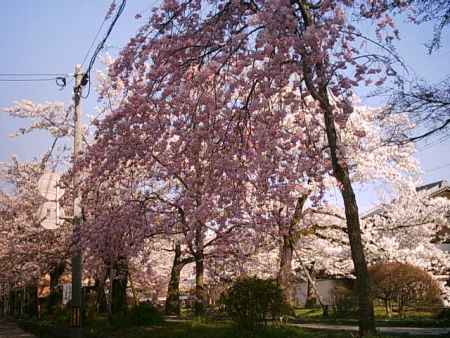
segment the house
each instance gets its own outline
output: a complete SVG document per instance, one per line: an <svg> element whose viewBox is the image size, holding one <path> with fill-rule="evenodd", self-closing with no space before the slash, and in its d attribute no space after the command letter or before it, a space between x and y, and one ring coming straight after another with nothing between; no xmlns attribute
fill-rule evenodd
<svg viewBox="0 0 450 338"><path fill-rule="evenodd" d="M418 187L415 189L419 192L423 192L430 198L442 197L450 200L450 186L449 182L445 180L440 181ZM450 228L446 227L437 231L436 235L436 239L434 241L438 247L447 252L450 252ZM447 216L450 221L450 214Z"/></svg>

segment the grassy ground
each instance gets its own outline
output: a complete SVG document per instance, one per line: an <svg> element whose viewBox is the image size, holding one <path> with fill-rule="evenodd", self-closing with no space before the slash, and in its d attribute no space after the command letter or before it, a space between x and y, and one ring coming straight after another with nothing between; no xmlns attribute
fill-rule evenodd
<svg viewBox="0 0 450 338"><path fill-rule="evenodd" d="M84 338L91 338L195 338L348 338L353 337L351 333L326 331L326 332L304 330L300 328L284 326L280 327L274 326L251 332L240 329L233 325L230 321L224 320L217 321L211 317L200 319L191 319L184 322L164 322L160 320L154 321L144 320L145 325L139 326L125 317L114 318L111 323L105 316L97 316L92 318L85 323ZM33 333L40 338L61 338L68 337L67 320L62 320L58 318L50 320L37 320L19 321L20 325L26 330ZM410 326L429 327L450 326L450 322L438 321L433 318L431 313L411 312L409 317L401 319L393 318L388 321L384 320L377 308L376 312L378 316L377 326ZM347 318L339 318L335 317L323 318L321 308L297 309L296 313L298 322L316 322L334 324L357 324L356 319L351 316Z"/></svg>
<svg viewBox="0 0 450 338"><path fill-rule="evenodd" d="M193 320L185 323L165 323L155 326L132 327L116 329L103 323L99 323L86 329L84 335L85 338L180 338L347 338L354 337L349 333L335 332L333 333L329 332L305 331L301 329L292 327L270 327L254 331L248 331L237 328L229 323L220 323L214 322L206 323ZM60 337L61 332L49 333L41 332L29 324L26 328L40 338L53 338Z"/></svg>
<svg viewBox="0 0 450 338"><path fill-rule="evenodd" d="M374 310L375 312L375 317L380 320L383 319L430 319L435 317L437 313L430 311L420 311L413 309L408 310L404 318L401 318L398 313L394 312L391 318L387 318L384 308L380 306L376 306ZM313 308L299 308L294 311L297 316L308 318L322 318L322 309L318 307Z"/></svg>
<svg viewBox="0 0 450 338"><path fill-rule="evenodd" d="M435 313L431 311L425 311L409 310L403 318L398 315L395 312L391 318L386 317L385 312L383 307L376 306L375 309L375 314L377 326L395 326L418 327L446 327L450 326L450 320L438 320ZM357 318L355 315L339 316L335 316L332 314L326 318L323 317L321 308L311 308L309 309L302 308L294 310L298 321L306 323L314 323L318 322L322 323L345 324L357 324Z"/></svg>

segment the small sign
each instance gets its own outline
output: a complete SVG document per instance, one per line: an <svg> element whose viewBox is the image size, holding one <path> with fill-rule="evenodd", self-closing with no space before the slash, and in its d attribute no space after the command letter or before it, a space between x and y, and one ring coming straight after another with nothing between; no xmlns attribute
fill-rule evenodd
<svg viewBox="0 0 450 338"><path fill-rule="evenodd" d="M38 182L38 189L41 195L45 198L50 201L54 201L58 200L62 197L64 193L64 189L61 189L58 185L61 175L57 173L51 172L45 172L40 178Z"/></svg>
<svg viewBox="0 0 450 338"><path fill-rule="evenodd" d="M53 230L58 228L63 222L64 212L63 208L61 208L58 201L49 201L42 204L38 211L37 216L40 223L42 227L49 230Z"/></svg>
<svg viewBox="0 0 450 338"><path fill-rule="evenodd" d="M40 193L47 201L39 208L37 216L42 227L51 230L57 229L63 222L64 212L58 203L65 191L58 186L61 175L53 172L45 172L40 178L38 182L38 189Z"/></svg>

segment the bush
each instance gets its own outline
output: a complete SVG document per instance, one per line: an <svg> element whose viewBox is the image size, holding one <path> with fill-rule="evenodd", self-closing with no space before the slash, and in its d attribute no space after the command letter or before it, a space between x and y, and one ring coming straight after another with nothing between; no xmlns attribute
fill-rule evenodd
<svg viewBox="0 0 450 338"><path fill-rule="evenodd" d="M163 317L160 311L150 303L141 303L131 309L128 315L130 321L132 325L137 326L151 325L155 325L159 324L163 322Z"/></svg>
<svg viewBox="0 0 450 338"><path fill-rule="evenodd" d="M445 321L450 321L450 308L444 308L440 310L437 316L437 319Z"/></svg>
<svg viewBox="0 0 450 338"><path fill-rule="evenodd" d="M398 313L403 316L407 306L417 306L438 307L442 306L441 291L437 282L425 271L412 265L398 262L391 262L387 263L379 263L369 268L369 273L371 280L371 291L374 298L378 298L384 302L386 313L390 317L393 305L397 305Z"/></svg>
<svg viewBox="0 0 450 338"><path fill-rule="evenodd" d="M283 314L288 312L289 307L283 301L282 291L276 283L272 280L265 280L254 277L238 279L227 291L224 295L222 300L225 306L225 311L239 326L250 329L260 326L267 323L267 319L277 319Z"/></svg>
<svg viewBox="0 0 450 338"><path fill-rule="evenodd" d="M148 326L155 325L159 324L163 322L163 316L159 310L150 303L142 303L124 312L119 312L111 316L110 321L111 326L115 328L125 328L139 326Z"/></svg>
<svg viewBox="0 0 450 338"><path fill-rule="evenodd" d="M55 324L59 326L63 326L71 324L70 323L71 313L71 309L69 308L57 308L55 311L53 316Z"/></svg>
<svg viewBox="0 0 450 338"><path fill-rule="evenodd" d="M347 316L352 315L357 312L358 308L358 300L352 289L344 286L337 286L332 290L334 305L334 311L335 315L340 317L343 316Z"/></svg>

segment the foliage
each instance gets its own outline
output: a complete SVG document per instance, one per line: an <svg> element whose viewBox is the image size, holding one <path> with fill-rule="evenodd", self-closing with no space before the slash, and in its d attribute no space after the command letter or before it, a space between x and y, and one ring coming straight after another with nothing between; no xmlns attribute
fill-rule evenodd
<svg viewBox="0 0 450 338"><path fill-rule="evenodd" d="M346 209L357 210L349 175L354 182L380 178L378 172L390 178L411 168L407 163L413 148L390 144L388 149L378 146L385 143L383 131L372 127L379 123L377 114L371 111L357 112L353 98L353 89L363 83L379 85L395 73L389 42L398 34L382 0L366 1L324 1L315 5L302 1L245 2L233 1L177 1L165 0L110 67L102 88L102 96L112 111L105 119L97 123L96 143L86 149L85 158L78 164L86 174L83 195L84 226L82 242L88 249L87 266L92 267L92 261L112 264L119 256L138 258L154 234L163 234L168 239L182 228L182 246L195 259L197 300L204 306L204 263L210 269L214 260L224 262L248 259L251 243L260 243L254 233L274 232L270 227L277 223L276 232L291 245L306 232L317 237L312 246L319 251L326 246L336 270L345 271L336 265L336 252L345 253L347 270L355 271L360 283L361 323L371 316L366 284L367 272L360 237L358 213L350 219L338 217L340 225L319 226L296 202L302 196L309 196L314 207L321 202L325 181L334 172L346 200ZM10 280L47 271L34 258L42 237L50 237L49 233L32 230L1 243L0 251L10 264L0 272ZM21 134L37 129L48 130L56 139L71 135L71 128L66 121L72 110L55 103L39 105L23 100L7 110L10 115L36 119L35 123ZM429 252L415 242L416 237L386 235L387 224L378 220L371 229L365 227L363 235L369 259L385 251L387 242L396 254L409 257L411 242L421 254ZM27 196L2 196L2 216L9 221L1 227L11 235L23 233L21 227L30 222L35 200ZM387 55L378 56L368 47L360 47L360 42L370 42L358 28L354 19L370 19L377 33L376 45L387 51ZM137 308L113 321L117 325L142 325L155 318L153 310ZM355 304L352 293L341 289L337 309L343 313L352 312ZM264 306L272 317L284 306L257 296L255 304L248 302L244 306ZM62 234L45 245L50 248L67 248L65 239ZM251 321L264 322L266 315L252 309ZM247 296L265 290L255 282ZM386 171L382 163L394 163L396 174ZM348 243L359 256L351 264ZM291 269L292 252L287 252L286 271ZM233 305L241 312L242 298L236 297ZM45 264L54 254L54 249L46 253ZM337 248L328 249L330 237ZM422 228L413 224L424 240ZM266 297L276 297L278 291L268 288L274 292ZM118 101L111 103L112 90ZM395 129L399 124L397 119L390 128ZM11 273L11 266L22 268ZM9 206L22 205L21 210Z"/></svg>
<svg viewBox="0 0 450 338"><path fill-rule="evenodd" d="M418 327L422 328L435 327L448 327L450 323L450 319L446 319L447 308L442 309L440 313L436 314L436 309L430 308L413 309L408 309L407 313L402 317L395 313L390 318L386 318L385 307L377 304L374 309L376 321L376 325L379 327ZM323 317L323 313L321 308L317 307L318 308L299 308L295 309L295 315L299 322L304 323L321 323L337 325L355 325L357 318L357 313L341 316L337 314L333 316Z"/></svg>
<svg viewBox="0 0 450 338"><path fill-rule="evenodd" d="M226 312L239 326L246 328L253 328L258 327L265 323L270 318L274 319L287 312L288 306L284 303L281 288L272 280L266 280L255 277L238 279L230 288L226 293L223 300Z"/></svg>
<svg viewBox="0 0 450 338"><path fill-rule="evenodd" d="M400 314L403 314L407 306L415 305L438 306L442 305L441 296L441 291L437 282L425 271L412 265L398 262L389 262L385 263L379 263L374 265L369 269L372 285L371 289L374 297L378 298L385 302L387 315L390 311L391 304L396 303Z"/></svg>
<svg viewBox="0 0 450 338"><path fill-rule="evenodd" d="M450 321L450 308L444 308L438 313L437 318L437 319L442 320Z"/></svg>
<svg viewBox="0 0 450 338"><path fill-rule="evenodd" d="M152 325L161 324L163 321L163 316L159 310L154 306L150 303L141 303L130 310L128 315L132 324L136 326Z"/></svg>
<svg viewBox="0 0 450 338"><path fill-rule="evenodd" d="M111 326L118 328L126 328L138 326L148 326L161 324L163 321L163 316L159 310L150 303L142 303L136 306L135 306L126 312L120 312L113 314L110 320Z"/></svg>
<svg viewBox="0 0 450 338"><path fill-rule="evenodd" d="M334 307L334 311L336 316L346 316L351 315L356 313L358 306L358 301L356 296L354 290L351 289L344 286L337 286L333 289Z"/></svg>
<svg viewBox="0 0 450 338"><path fill-rule="evenodd" d="M450 99L449 94L450 82L450 78L448 74L443 74L443 80L439 79L439 82L432 83L422 79L417 80L417 74L414 74L414 78L409 81L403 81L402 85L391 90L392 95L389 102L387 111L392 114L408 112L408 114L416 124L416 133L410 136L410 140L417 141L429 138L435 138L448 135L450 128ZM443 33L448 32L450 21L450 2L447 0L409 0L415 10L414 15L410 17L413 23L420 24L431 22L433 23L433 36L426 45L428 55L436 52L442 47L443 39Z"/></svg>

